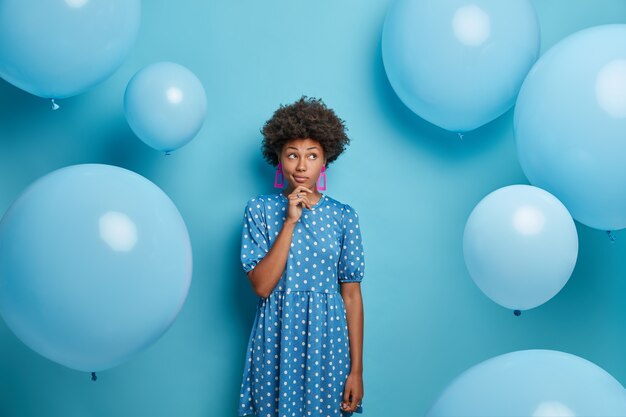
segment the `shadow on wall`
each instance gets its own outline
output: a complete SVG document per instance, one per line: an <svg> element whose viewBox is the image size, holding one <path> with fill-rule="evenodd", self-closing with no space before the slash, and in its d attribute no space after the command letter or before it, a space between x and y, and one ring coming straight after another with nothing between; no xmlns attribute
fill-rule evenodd
<svg viewBox="0 0 626 417"><path fill-rule="evenodd" d="M12 84L0 78L0 109L3 111L4 116L1 120L8 120L6 116L10 115L12 119L23 115L22 110L39 107L50 110L52 105L50 100L33 95L22 90L16 87ZM12 110L8 113L4 115L4 111Z"/></svg>
<svg viewBox="0 0 626 417"><path fill-rule="evenodd" d="M234 269L231 278L228 278L233 309L232 315L242 328L247 340L250 332L259 298L253 290L247 274L243 271L240 258L241 238L244 221L244 212L247 201L259 195L277 193L282 190L273 187L274 182L275 168L269 164L255 152L250 152L248 159L241 164L242 167L251 167L250 169L241 171L241 175L250 177L239 179L238 183L251 185L248 197L236 204L237 209L233 216L237 219L236 226L231 232L228 244L228 253L233 262L228 262ZM260 150L261 139L259 136L258 142Z"/></svg>
<svg viewBox="0 0 626 417"><path fill-rule="evenodd" d="M43 123L48 123L53 120L57 116L52 109L52 104L50 100L35 96L16 87L0 78L0 130L9 134L0 135L0 143L3 147L11 144L17 136L21 142L28 140L32 140L34 144L39 138L22 134L25 125L31 124L35 121Z"/></svg>
<svg viewBox="0 0 626 417"><path fill-rule="evenodd" d="M260 298L254 292L248 277L242 267L240 257L242 232L244 223L244 213L247 200L261 194L272 192L265 184L263 179L267 177L270 170L269 165L259 158L255 153L251 153L249 161L241 166L249 166L253 169L243 171L241 175L246 175L246 171L252 173L252 179L240 179L241 184L250 183L255 191L237 205L238 209L233 216L238 220L230 232L227 245L228 265L233 265L232 272L227 274L227 296L232 302L228 304L232 310L225 313L231 317L230 322L236 326L236 332L240 344L233 355L233 361L231 365L234 380L229 389L228 398L233 399L233 410L237 410L242 376L244 371L247 346L254 321L256 311Z"/></svg>
<svg viewBox="0 0 626 417"><path fill-rule="evenodd" d="M25 154L29 159L20 162L27 165L31 163L37 166L39 175L42 168L45 172L64 166L83 163L100 163L114 165L129 169L149 177L146 173L150 173L164 155L149 148L140 141L130 129L122 112L112 111L102 112L102 108L93 105L93 98L87 93L59 101L61 107L57 110L52 109L50 100L38 97L21 90L0 79L0 131L7 133L0 136L0 144L5 155L15 150L15 154ZM49 163L54 161L54 167Z"/></svg>
<svg viewBox="0 0 626 417"><path fill-rule="evenodd" d="M226 279L228 284L227 296L233 301L228 305L233 308L229 315L232 319L237 324L242 336L247 340L252 326L259 298L254 292L248 277L242 268L240 260L241 237L241 233L243 225L243 207L241 211L242 223L236 229L231 231L228 243L228 250L229 258L228 265L233 265L233 268ZM245 352L245 346L242 346L240 351Z"/></svg>
<svg viewBox="0 0 626 417"><path fill-rule="evenodd" d="M167 156L149 147L139 140L131 130L123 116L118 115L107 122L109 129L102 131L102 137L88 138L101 145L94 152L93 157L100 163L113 165L128 169L137 173L149 179L151 179L160 166L166 162L164 159L175 157L174 155Z"/></svg>

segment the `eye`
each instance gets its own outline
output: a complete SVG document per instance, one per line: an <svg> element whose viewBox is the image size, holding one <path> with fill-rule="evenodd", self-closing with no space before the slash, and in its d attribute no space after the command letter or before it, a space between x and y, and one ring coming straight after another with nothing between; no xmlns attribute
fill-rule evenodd
<svg viewBox="0 0 626 417"><path fill-rule="evenodd" d="M292 159L294 159L290 157L295 156L295 153L289 153L287 157Z"/></svg>
<svg viewBox="0 0 626 417"><path fill-rule="evenodd" d="M317 154L311 154L310 157L313 157L310 159L317 159Z"/></svg>

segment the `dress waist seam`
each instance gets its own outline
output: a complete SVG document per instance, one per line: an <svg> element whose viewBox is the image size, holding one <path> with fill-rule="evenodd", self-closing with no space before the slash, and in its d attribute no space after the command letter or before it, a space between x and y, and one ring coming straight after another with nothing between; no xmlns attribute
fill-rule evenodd
<svg viewBox="0 0 626 417"><path fill-rule="evenodd" d="M329 295L340 294L340 292L338 291L327 291L329 292L324 291L304 290L275 290L270 293L270 296L275 293L304 293L314 293L325 294Z"/></svg>

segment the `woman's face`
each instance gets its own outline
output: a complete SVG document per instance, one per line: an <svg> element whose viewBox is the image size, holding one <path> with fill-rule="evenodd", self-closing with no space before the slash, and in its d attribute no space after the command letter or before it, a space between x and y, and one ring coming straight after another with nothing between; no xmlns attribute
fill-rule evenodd
<svg viewBox="0 0 626 417"><path fill-rule="evenodd" d="M316 190L316 184L322 168L325 164L326 160L323 149L319 142L315 140L306 138L308 139L296 139L289 141L285 144L279 157L282 167L284 178L289 182L289 189L293 189L300 185L304 186L314 191Z"/></svg>

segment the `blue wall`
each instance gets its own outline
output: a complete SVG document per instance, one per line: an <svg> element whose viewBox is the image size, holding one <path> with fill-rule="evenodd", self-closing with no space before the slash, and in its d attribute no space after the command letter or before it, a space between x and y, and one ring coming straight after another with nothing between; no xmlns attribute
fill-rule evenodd
<svg viewBox="0 0 626 417"><path fill-rule="evenodd" d="M156 344L127 363L99 374L98 382L91 382L88 375L59 366L26 348L0 321L0 417L171 416L235 416L246 347L257 301L238 262L244 202L258 193L273 192L273 169L261 159L259 128L279 104L291 102L303 94L321 97L347 121L353 144L328 171L328 194L355 207L360 212L367 272L363 284L365 312L364 377L366 416L421 416L445 385L463 370L492 356L519 349L548 348L576 354L597 363L626 386L626 256L626 233L617 231L614 244L601 232L577 224L581 248L575 272L565 288L551 302L516 317L484 296L470 279L462 258L462 233L467 216L482 197L501 186L527 182L516 159L511 112L460 139L425 122L406 109L391 90L381 62L380 35L388 1L341 0L183 1L152 0L143 2L143 18L138 42L123 66L106 82L78 97L60 101L61 109L53 112L46 101L27 94L0 80L0 214L33 181L54 169L73 164L93 162L114 164L136 171L156 183L173 199L187 222L194 250L194 275L188 299L176 323ZM127 81L142 66L162 59L177 62L193 70L205 85L209 101L208 118L197 139L168 157L143 145L129 130L123 115L122 98ZM578 29L605 23L626 23L626 3L622 0L534 0L542 28L542 51Z"/></svg>

